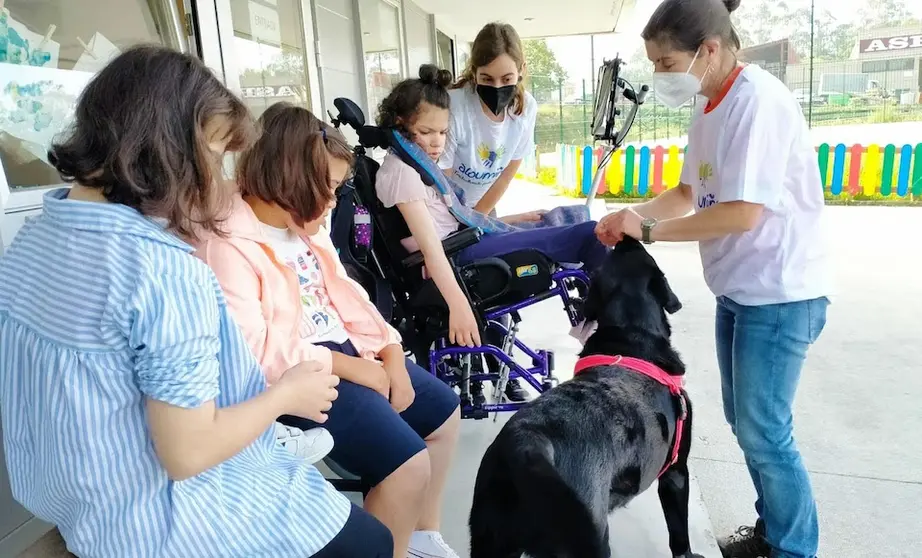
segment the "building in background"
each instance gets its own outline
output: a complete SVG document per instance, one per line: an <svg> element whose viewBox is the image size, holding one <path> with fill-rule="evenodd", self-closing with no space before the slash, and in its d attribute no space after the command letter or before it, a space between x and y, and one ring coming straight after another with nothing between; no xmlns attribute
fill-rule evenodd
<svg viewBox="0 0 922 558"><path fill-rule="evenodd" d="M850 60L823 61L819 60L789 65L784 80L793 91L812 91L815 99L815 104L837 103L842 104L851 99L863 99L870 104L891 103L906 105L919 104L922 88L922 27L915 26L864 30L856 37Z"/></svg>

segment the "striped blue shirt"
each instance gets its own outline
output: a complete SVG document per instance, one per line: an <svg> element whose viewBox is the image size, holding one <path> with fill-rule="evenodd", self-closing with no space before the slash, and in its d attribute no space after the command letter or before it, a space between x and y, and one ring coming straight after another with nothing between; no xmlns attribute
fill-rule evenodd
<svg viewBox="0 0 922 558"><path fill-rule="evenodd" d="M265 385L259 366L227 310L220 286L208 266L190 254L191 247L127 206L67 200L67 188L46 194L43 214L25 225L0 261L0 407L12 494L34 515L58 526L71 551L82 558L310 557L324 547L344 526L352 505L325 480L318 470L277 444L272 427L241 453L195 477L179 482L171 481L156 456L146 422L144 400L149 397L188 409L213 399L219 407L230 406L258 395Z"/></svg>

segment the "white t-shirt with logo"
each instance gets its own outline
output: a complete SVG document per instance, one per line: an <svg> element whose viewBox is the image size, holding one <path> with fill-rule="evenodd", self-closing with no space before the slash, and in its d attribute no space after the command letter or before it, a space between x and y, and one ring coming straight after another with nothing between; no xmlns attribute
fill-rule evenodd
<svg viewBox="0 0 922 558"><path fill-rule="evenodd" d="M479 96L470 86L450 90L451 105L450 130L445 152L439 161L441 169L454 169L453 179L465 192L466 204L473 207L496 181L511 161L523 159L535 151L534 135L537 112L537 102L529 92L525 94L525 109L522 115L514 115L510 105L502 122L494 122L484 114Z"/></svg>
<svg viewBox="0 0 922 558"><path fill-rule="evenodd" d="M296 273L300 288L300 298L302 306L302 316L299 328L299 336L308 343L316 344L327 342L342 344L349 340L348 333L338 312L332 305L320 268L319 263L307 244L295 233L288 229L281 229L261 224L263 233L269 241L269 245L279 260Z"/></svg>
<svg viewBox="0 0 922 558"><path fill-rule="evenodd" d="M739 74L723 98L711 110L700 102L689 131L688 148L680 180L692 187L696 213L720 202L742 201L760 204L764 207L760 221L753 230L699 243L706 282L715 296L725 296L742 305L760 305L808 300L831 295L832 287L823 222L824 194L813 143L800 107L786 86L771 74L754 65L748 65Z"/></svg>

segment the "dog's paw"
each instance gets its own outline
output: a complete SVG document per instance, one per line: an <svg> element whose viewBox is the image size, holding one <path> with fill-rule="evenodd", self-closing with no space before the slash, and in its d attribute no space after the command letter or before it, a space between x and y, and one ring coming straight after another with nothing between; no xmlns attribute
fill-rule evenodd
<svg viewBox="0 0 922 558"><path fill-rule="evenodd" d="M689 551L681 555L676 556L673 558L705 558L705 557L699 554L694 553L691 551Z"/></svg>

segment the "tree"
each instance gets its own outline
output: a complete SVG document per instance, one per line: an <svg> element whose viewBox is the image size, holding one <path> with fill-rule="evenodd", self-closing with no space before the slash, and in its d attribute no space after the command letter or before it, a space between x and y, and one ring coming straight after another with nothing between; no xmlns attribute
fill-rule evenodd
<svg viewBox="0 0 922 558"><path fill-rule="evenodd" d="M566 72L559 64L554 53L550 49L544 39L530 39L523 41L524 50L527 66L527 73L529 82L528 86L532 93L539 102L546 102L553 99L559 90L560 84L566 81L568 77Z"/></svg>
<svg viewBox="0 0 922 558"><path fill-rule="evenodd" d="M733 17L744 47L759 45L781 39L788 39L795 51L804 59L825 60L841 60L850 58L856 44L859 29L863 29L920 24L919 20L913 18L911 10L907 6L907 0L865 0L855 22L841 20L828 9L815 8L812 14L814 21L811 29L811 10L809 5L799 1L799 7L793 9L787 2L772 0L757 0L743 3Z"/></svg>
<svg viewBox="0 0 922 558"><path fill-rule="evenodd" d="M907 6L905 0L865 0L864 5L859 11L859 19L865 28L874 29L872 28L891 27L914 24L919 22L912 17L912 13Z"/></svg>

